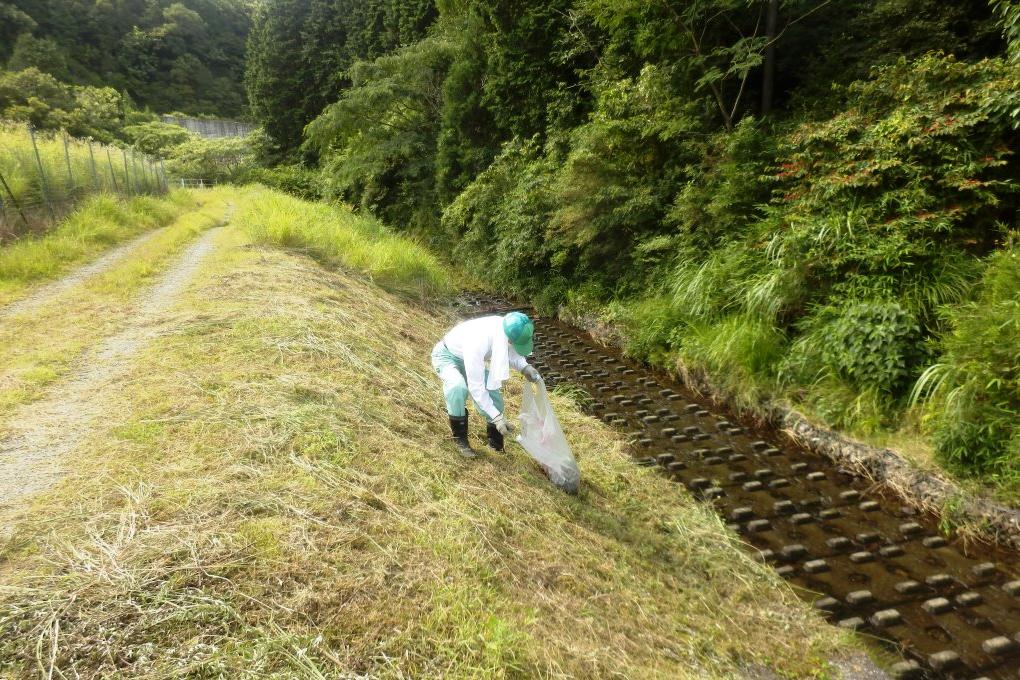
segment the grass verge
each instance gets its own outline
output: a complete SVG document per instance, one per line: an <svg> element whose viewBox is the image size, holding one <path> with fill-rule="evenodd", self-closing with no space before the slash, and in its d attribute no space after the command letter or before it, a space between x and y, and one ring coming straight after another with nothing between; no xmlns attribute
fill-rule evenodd
<svg viewBox="0 0 1020 680"><path fill-rule="evenodd" d="M144 676L411 677L475 678L548 677L733 678L760 664L794 677L826 676L826 660L848 642L814 615L772 571L749 558L715 515L656 474L632 466L616 433L581 413L566 395L554 396L561 421L583 466L585 482L576 498L557 492L516 445L509 455L464 463L452 449L427 351L450 321L445 312L412 306L359 277L326 271L307 257L248 247L247 232L228 228L186 300L162 323L162 333L117 392L100 395L112 416L84 442L68 479L10 520L14 531L0 550L0 665L11 673ZM512 382L507 399L516 411L520 386Z"/></svg>
<svg viewBox="0 0 1020 680"><path fill-rule="evenodd" d="M156 227L165 225L187 210L195 207L196 197L190 192L174 191L165 198L142 196L124 199L111 195L98 195L89 198L55 228L36 238L26 237L0 248L0 307L25 295L32 284L56 278L72 267L96 256L112 245Z"/></svg>

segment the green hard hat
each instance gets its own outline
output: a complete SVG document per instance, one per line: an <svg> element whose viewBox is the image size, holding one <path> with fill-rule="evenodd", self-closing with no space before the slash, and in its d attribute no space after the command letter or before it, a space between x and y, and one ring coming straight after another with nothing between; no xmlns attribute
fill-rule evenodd
<svg viewBox="0 0 1020 680"><path fill-rule="evenodd" d="M503 327L504 331L517 353L525 357L533 353L533 343L534 325L527 315L519 312L512 312L505 315L503 319Z"/></svg>

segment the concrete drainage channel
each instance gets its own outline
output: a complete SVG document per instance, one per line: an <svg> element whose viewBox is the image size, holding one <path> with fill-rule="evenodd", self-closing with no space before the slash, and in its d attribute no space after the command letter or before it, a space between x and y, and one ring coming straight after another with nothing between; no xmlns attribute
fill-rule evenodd
<svg viewBox="0 0 1020 680"><path fill-rule="evenodd" d="M681 385L594 343L581 331L549 318L537 321L534 363L550 386L565 382L580 386L593 397L593 414L630 435L635 463L656 469L716 508L735 530L836 625L852 628L892 646L907 659L893 668L894 676L903 678L1020 679L1020 578L1017 555L942 537L933 518L922 516L824 458L790 443L773 431L747 428L701 403ZM463 299L474 313L505 311L512 307L477 295Z"/></svg>

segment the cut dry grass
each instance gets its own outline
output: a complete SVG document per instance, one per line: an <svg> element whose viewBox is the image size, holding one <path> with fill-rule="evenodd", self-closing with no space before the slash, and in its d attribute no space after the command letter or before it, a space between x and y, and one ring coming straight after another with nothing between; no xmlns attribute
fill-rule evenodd
<svg viewBox="0 0 1020 680"><path fill-rule="evenodd" d="M46 386L66 374L87 348L122 325L133 312L134 297L198 234L223 220L229 203L243 200L236 190L218 190L200 195L202 206L185 212L170 224L168 228L142 243L109 269L58 294L44 304L4 319L0 329L0 416L17 405L39 398ZM106 227L82 222L76 229L80 231L102 231ZM137 226L124 223L123 230L136 230ZM141 225L152 227L152 220L143 221ZM22 247L27 242L19 242L14 248ZM82 216L92 213L84 211L78 214Z"/></svg>
<svg viewBox="0 0 1020 680"><path fill-rule="evenodd" d="M0 551L0 667L9 675L191 677L535 677L732 678L760 663L792 676L826 675L824 660L847 643L804 606L774 573L748 557L718 518L667 481L628 462L618 435L580 412L568 396L554 395L558 414L582 466L585 482L576 498L558 492L516 445L507 456L463 463L450 445L438 385L428 365L428 350L450 321L445 312L411 306L360 278L325 271L307 257L246 247L244 232L230 228L220 238L220 250L118 393L101 395L112 417L83 447L70 478L12 519L13 534ZM520 395L515 382L507 395L514 411Z"/></svg>

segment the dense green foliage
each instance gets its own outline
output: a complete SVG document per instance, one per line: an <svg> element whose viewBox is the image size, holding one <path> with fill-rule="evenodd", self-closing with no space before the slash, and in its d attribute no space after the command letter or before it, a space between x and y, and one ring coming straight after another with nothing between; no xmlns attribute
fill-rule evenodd
<svg viewBox="0 0 1020 680"><path fill-rule="evenodd" d="M109 142L120 136L119 132L124 123L124 104L122 96L114 89L107 87L73 86L62 82L50 75L32 67L19 72L0 72L0 119L30 124L38 129L49 130L65 130L70 134L82 137L91 137L100 141Z"/></svg>
<svg viewBox="0 0 1020 680"><path fill-rule="evenodd" d="M1008 42L1008 50L1009 58L1014 62L1020 60L1020 4L1014 0L992 0L992 4L995 8L1001 19L1004 35Z"/></svg>
<svg viewBox="0 0 1020 680"><path fill-rule="evenodd" d="M239 117L244 109L243 75L246 41L250 23L248 5L242 0L119 0L115 2L95 2L91 0L1 0L0 5L0 64L14 72L33 67L58 79L75 84L109 88L126 94L138 105L161 111L179 110Z"/></svg>
<svg viewBox="0 0 1020 680"><path fill-rule="evenodd" d="M281 153L293 152L301 143L303 128L349 84L347 70L356 60L378 56L388 51L421 38L436 13L431 0L276 0L260 5L255 15L249 43L245 80L253 115L262 125Z"/></svg>
<svg viewBox="0 0 1020 680"><path fill-rule="evenodd" d="M392 224L419 233L500 289L530 297L542 306L610 316L627 328L631 353L687 371L707 373L722 389L752 402L764 396L785 396L834 424L864 432L898 426L918 379L932 363L955 366L932 395L990 390L986 377L1010 385L1009 360L954 338L1002 332L1013 306L975 303L991 270L1017 266L1000 254L1005 234L1015 227L1020 199L1016 194L1020 72L1015 56L1020 32L1020 10L1013 0L940 3L933 0L687 0L548 0L542 3L499 0L444 0L428 33L415 43L330 61L329 80L318 78L296 114L261 110L268 126L287 123L291 148L307 119L305 148L322 161L321 191L370 210ZM940 453L962 470L981 466L959 453L975 443L949 409L929 422ZM999 413L1017 418L1017 403L1001 398L1002 408L967 411L998 459L1013 434L993 424ZM275 21L295 20L312 44L329 37L290 12ZM327 62L302 59L299 69Z"/></svg>
<svg viewBox="0 0 1020 680"><path fill-rule="evenodd" d="M942 340L943 353L938 362L927 370L917 386L917 394L928 396L928 416L932 423L936 444L954 468L983 473L1016 484L1020 479L1020 386L1020 249L1016 246L1014 234L1013 244L990 257L974 300L947 310L947 320L951 327Z"/></svg>

